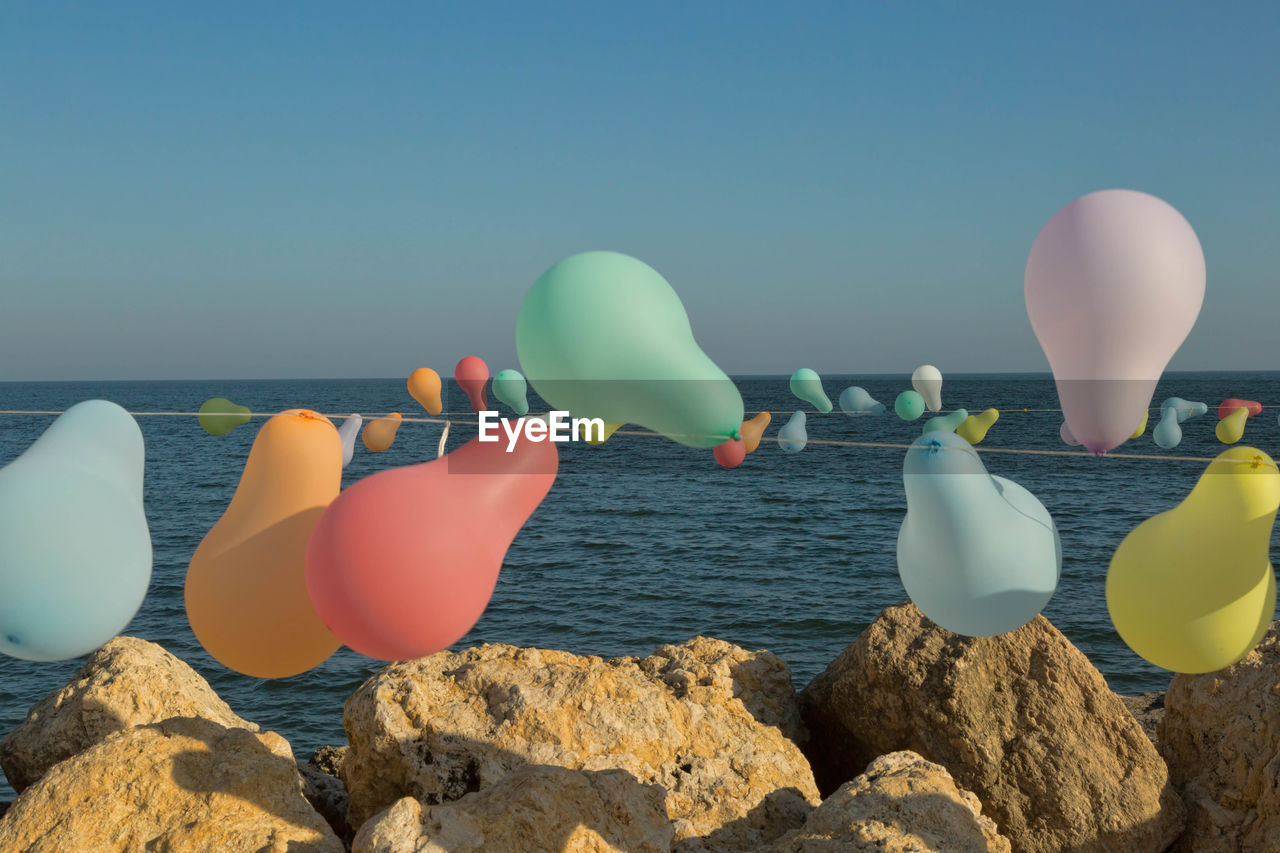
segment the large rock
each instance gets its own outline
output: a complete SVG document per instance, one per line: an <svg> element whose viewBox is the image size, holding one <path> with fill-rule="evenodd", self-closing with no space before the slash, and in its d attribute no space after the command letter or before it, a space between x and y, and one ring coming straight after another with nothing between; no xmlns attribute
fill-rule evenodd
<svg viewBox="0 0 1280 853"><path fill-rule="evenodd" d="M877 758L862 775L840 787L811 814L801 829L778 844L773 853L854 853L878 851L882 853L1010 853L1010 844L989 818L981 814L981 804L975 794L958 788L946 769L905 750Z"/></svg>
<svg viewBox="0 0 1280 853"><path fill-rule="evenodd" d="M801 823L820 798L807 762L795 742L802 735L788 668L769 652L749 652L719 640L697 638L679 646L665 646L649 657L606 660L560 652L493 645L391 665L366 682L346 704L345 724L351 746L341 771L350 795L349 821L354 828L406 795L432 806L489 787L523 764L546 764L585 770L623 769L641 782L662 784L680 850L709 848L757 850Z"/></svg>
<svg viewBox="0 0 1280 853"><path fill-rule="evenodd" d="M302 783L287 742L272 732L255 733L197 718L180 718L115 733L83 752L56 765L18 798L0 824L0 850L28 853L65 853L72 851L132 851L152 853L288 853L343 853L342 843L302 796Z"/></svg>
<svg viewBox="0 0 1280 853"><path fill-rule="evenodd" d="M874 757L898 750L911 750L947 768L960 785L975 792L999 827L1020 852L1162 851L1181 833L1183 806L1168 780L1168 769L1139 725L1087 659L1042 616L1014 632L999 637L967 639L937 627L909 603L889 608L802 693L802 711L811 736L807 751L822 787L828 791L858 774Z"/></svg>
<svg viewBox="0 0 1280 853"><path fill-rule="evenodd" d="M1158 746L1158 730L1159 724L1165 713L1165 691L1145 693L1133 696L1120 696L1121 700L1137 721L1145 733Z"/></svg>
<svg viewBox="0 0 1280 853"><path fill-rule="evenodd" d="M666 814L664 790L655 785L643 785L623 770L584 771L544 765L524 765L491 786L446 804L427 806L412 798L403 798L363 825L353 844L353 853L481 853L485 851L520 851L524 853L669 853L674 832Z"/></svg>
<svg viewBox="0 0 1280 853"><path fill-rule="evenodd" d="M136 637L116 637L91 655L72 682L45 697L30 709L26 720L0 740L0 763L12 787L20 792L40 778L53 765L89 747L114 732L175 717L201 717L230 728L259 729L236 715L192 668L159 646Z"/></svg>
<svg viewBox="0 0 1280 853"><path fill-rule="evenodd" d="M1200 675L1177 675L1171 682L1165 701L1166 713L1160 724L1159 741L1174 782L1182 792L1189 811L1188 829L1180 849L1208 853L1231 851L1280 850L1280 640L1279 625L1273 625L1256 648L1237 663L1221 671Z"/></svg>

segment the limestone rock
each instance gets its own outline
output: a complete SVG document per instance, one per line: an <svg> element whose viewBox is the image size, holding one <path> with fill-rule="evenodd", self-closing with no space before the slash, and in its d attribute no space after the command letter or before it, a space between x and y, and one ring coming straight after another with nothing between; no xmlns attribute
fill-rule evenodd
<svg viewBox="0 0 1280 853"><path fill-rule="evenodd" d="M1259 646L1234 665L1214 673L1174 676L1166 697L1166 713L1160 725L1160 745L1175 785L1182 791L1189 812L1188 829L1179 849L1207 853L1280 849L1280 683L1280 623L1273 624Z"/></svg>
<svg viewBox="0 0 1280 853"><path fill-rule="evenodd" d="M1165 691L1140 694L1135 696L1119 696L1127 709L1131 712L1143 730L1154 743L1158 743L1158 730L1159 724L1165 713Z"/></svg>
<svg viewBox="0 0 1280 853"><path fill-rule="evenodd" d="M235 715L199 674L160 646L138 638L121 636L110 641L91 655L72 682L42 699L30 709L26 720L0 740L0 764L13 788L19 793L39 779L51 766L91 746L113 732L174 717L202 717L229 728L245 728L255 732L259 728Z"/></svg>
<svg viewBox="0 0 1280 853"><path fill-rule="evenodd" d="M560 652L492 645L390 665L365 683L347 703L344 720L351 747L341 770L350 795L349 822L354 828L406 795L432 806L493 785L522 764L546 764L585 770L623 769L641 782L662 784L679 850L716 849L758 850L801 823L819 799L811 771L794 739L802 737L787 665L769 652L749 652L725 642L699 637L679 646L665 646L649 657L606 660Z"/></svg>
<svg viewBox="0 0 1280 853"><path fill-rule="evenodd" d="M81 753L57 764L18 798L0 824L0 850L28 853L66 853L70 851L161 853L247 853L301 851L308 853L341 853L343 845L302 796L302 784L287 742L272 732L255 733L197 718L174 718L161 723L119 731Z"/></svg>
<svg viewBox="0 0 1280 853"><path fill-rule="evenodd" d="M308 802L326 821L340 839L350 841L352 833L346 819L348 797L344 786L338 774L338 765L334 764L334 755L342 755L345 748L324 747L315 752L309 762L298 762L298 769L304 785L303 792Z"/></svg>
<svg viewBox="0 0 1280 853"><path fill-rule="evenodd" d="M658 785L643 785L623 770L584 771L544 765L524 765L493 785L444 805L425 806L413 798L403 798L363 825L353 844L353 853L479 853L483 851L520 851L524 853L669 853L674 832L665 810L665 794Z"/></svg>
<svg viewBox="0 0 1280 853"><path fill-rule="evenodd" d="M907 749L946 767L959 785L976 793L990 815L1017 850L1032 853L1069 850L1074 853L1163 851L1181 833L1184 807L1168 780L1168 770L1145 733L1089 661L1041 615L1019 630L994 638L965 638L940 629L909 603L886 609L865 632L804 690L801 705L811 738L807 751L824 791L852 778L876 756Z"/></svg>
<svg viewBox="0 0 1280 853"><path fill-rule="evenodd" d="M884 853L1010 853L1010 844L989 818L981 814L981 804L973 793L958 788L944 767L928 762L915 753L903 751L876 758L862 775L840 787L811 814L801 829L778 844L773 853L855 853L877 851Z"/></svg>

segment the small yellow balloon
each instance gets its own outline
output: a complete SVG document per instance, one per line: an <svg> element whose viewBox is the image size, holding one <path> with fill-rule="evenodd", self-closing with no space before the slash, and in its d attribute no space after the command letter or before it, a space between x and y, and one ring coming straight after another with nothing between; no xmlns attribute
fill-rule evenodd
<svg viewBox="0 0 1280 853"><path fill-rule="evenodd" d="M611 437L615 431L626 425L622 423L604 423L602 437L598 437L599 431L587 424L579 422L577 426L575 440L584 441L594 446L601 445Z"/></svg>
<svg viewBox="0 0 1280 853"><path fill-rule="evenodd" d="M758 448L764 432L771 422L771 412L766 411L758 413L755 417L743 422L740 429L740 433L745 445L745 453L750 454Z"/></svg>
<svg viewBox="0 0 1280 853"><path fill-rule="evenodd" d="M390 448L394 441L402 416L400 412L394 412L384 417L371 420L365 426L362 432L362 440L367 449L373 452L382 452Z"/></svg>
<svg viewBox="0 0 1280 853"><path fill-rule="evenodd" d="M1248 409L1244 407L1239 407L1226 417L1219 421L1215 429L1215 433L1219 441L1225 444L1234 444L1241 440L1249 413Z"/></svg>
<svg viewBox="0 0 1280 853"><path fill-rule="evenodd" d="M985 437L990 427L998 420L999 412L993 408L989 408L978 414L970 415L956 430L956 434L963 438L972 445L980 443Z"/></svg>
<svg viewBox="0 0 1280 853"><path fill-rule="evenodd" d="M443 410L441 397L442 383L439 373L430 368L423 367L415 370L410 374L407 380L407 388L412 397L432 416L440 415Z"/></svg>
<svg viewBox="0 0 1280 853"><path fill-rule="evenodd" d="M1135 439L1141 437L1144 433L1148 423L1150 413L1149 409L1144 412L1142 420L1138 427L1130 437L1130 439Z"/></svg>
<svg viewBox="0 0 1280 853"><path fill-rule="evenodd" d="M1257 645L1270 625L1276 606L1276 583L1269 557L1270 538L1280 500L1280 475L1269 455L1248 446L1226 449L1208 467L1183 503L1140 524L1124 539L1112 558L1106 581L1107 606L1120 637L1146 661L1175 672L1194 674L1219 670L1239 660Z"/></svg>

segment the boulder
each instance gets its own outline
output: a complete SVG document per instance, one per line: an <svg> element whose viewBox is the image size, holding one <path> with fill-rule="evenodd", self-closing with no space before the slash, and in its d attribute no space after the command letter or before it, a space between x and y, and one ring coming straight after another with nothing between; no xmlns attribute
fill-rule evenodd
<svg viewBox="0 0 1280 853"><path fill-rule="evenodd" d="M364 824L353 843L353 853L481 853L485 851L520 851L524 853L670 853L673 831L665 809L665 792L657 785L643 785L624 770L586 771L543 765L524 765L494 784L449 803L427 806L412 798L403 798Z"/></svg>
<svg viewBox="0 0 1280 853"><path fill-rule="evenodd" d="M346 704L344 721L351 746L341 769L350 797L348 820L354 828L406 795L432 806L487 788L524 764L544 764L586 770L624 769L641 783L662 785L678 849L760 849L801 823L820 798L809 767L796 742L803 736L787 666L770 652L749 652L725 642L700 637L678 646L664 646L646 659L584 657L562 652L491 645L390 665L368 680Z"/></svg>
<svg viewBox="0 0 1280 853"><path fill-rule="evenodd" d="M1158 743L1158 726L1165 713L1165 691L1144 693L1134 696L1120 696L1121 700L1153 743Z"/></svg>
<svg viewBox="0 0 1280 853"><path fill-rule="evenodd" d="M65 853L69 851L132 851L155 853L282 853L305 850L309 853L343 853L342 843L303 797L302 786L289 745L273 732L256 733L198 718L174 718L161 723L119 731L86 750L59 763L20 795L0 824L0 850L28 853Z"/></svg>
<svg viewBox="0 0 1280 853"><path fill-rule="evenodd" d="M70 683L39 701L30 710L26 720L0 740L0 763L12 787L19 793L39 779L54 764L78 753L117 731L174 717L200 717L229 728L244 728L256 732L259 727L238 717L195 670L159 646L138 638L116 637L93 653Z"/></svg>
<svg viewBox="0 0 1280 853"><path fill-rule="evenodd" d="M1173 782L1182 793L1188 809L1188 829L1179 849L1206 853L1280 849L1280 632L1280 623L1273 624L1259 645L1239 662L1223 670L1201 675L1178 675L1173 678L1166 697L1166 713L1160 724L1160 747L1168 763Z"/></svg>
<svg viewBox="0 0 1280 853"><path fill-rule="evenodd" d="M974 792L1016 850L1032 853L1069 850L1074 853L1163 851L1181 833L1184 807L1168 780L1168 769L1141 727L1085 657L1041 615L1016 631L998 637L970 638L953 634L929 622L913 604L887 608L860 637L805 689L800 703L811 737L807 750L822 789L829 792L856 775L878 755L908 749L947 768L959 785Z"/></svg>
<svg viewBox="0 0 1280 853"><path fill-rule="evenodd" d="M298 769L304 785L303 793L309 803L326 820L337 836L345 842L350 842L352 833L346 819L348 796L339 774L340 765L334 763L335 755L342 756L344 748L327 747L316 751L308 762L298 762Z"/></svg>
<svg viewBox="0 0 1280 853"><path fill-rule="evenodd" d="M802 828L780 842L772 853L873 853L1010 853L1010 844L988 817L981 815L981 804L975 794L958 788L946 769L906 750L877 758L862 775L843 785L810 814Z"/></svg>

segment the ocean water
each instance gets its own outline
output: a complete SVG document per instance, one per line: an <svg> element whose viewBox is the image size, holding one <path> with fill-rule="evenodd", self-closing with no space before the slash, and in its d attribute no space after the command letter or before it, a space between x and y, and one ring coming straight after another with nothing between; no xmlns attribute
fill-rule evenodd
<svg viewBox="0 0 1280 853"><path fill-rule="evenodd" d="M511 546L489 609L458 646L499 642L606 656L637 655L702 634L773 651L789 663L798 690L855 638L880 610L905 598L896 570L896 536L906 509L901 478L903 450L815 445L790 455L767 441L736 470L721 469L710 454L655 437L615 436L602 446L563 444L557 483ZM381 664L343 648L319 668L293 678L264 681L230 672L205 653L190 630L183 607L183 579L191 554L231 499L260 420L212 438L191 418L140 417L146 444L145 503L155 552L150 594L126 632L159 643L198 670L238 714L285 735L301 758L322 745L343 743L342 703ZM1093 660L1116 692L1133 693L1164 688L1170 675L1146 663L1123 644L1109 622L1103 583L1112 552L1134 525L1181 502L1205 467L1195 462L984 453L987 470L1018 482L1039 497L1057 522L1065 557L1059 589L1044 613ZM400 379L181 382L0 383L0 409L61 410L88 398L108 399L134 411L194 411L210 396L225 396L258 412L304 407L327 413L423 415ZM944 407L998 408L1002 413L981 448L1061 449L1058 414L1058 402L1048 375L947 376L943 389ZM773 435L794 409L807 410L809 439L908 442L919 435L923 421L907 424L891 413L894 397L910 387L908 376L823 377L832 402L846 385L860 384L891 409L883 418L817 414L790 394L786 376L738 378L748 411L771 410ZM1126 452L1211 458L1224 448L1213 435L1218 401L1231 396L1280 405L1280 373L1166 374L1154 399L1177 396L1210 404L1210 414L1184 424L1183 443L1171 453L1158 449L1147 434L1121 448ZM68 680L83 662L33 663L0 656L0 726L6 731L23 720L30 705ZM343 485L380 470L434 458L441 426L403 423L391 450L372 455L359 444ZM0 415L0 466L17 456L53 420L51 416ZM1280 429L1272 408L1249 422L1243 442L1274 454ZM464 410L466 396L449 383L448 410ZM450 431L450 449L475 433L459 423Z"/></svg>

